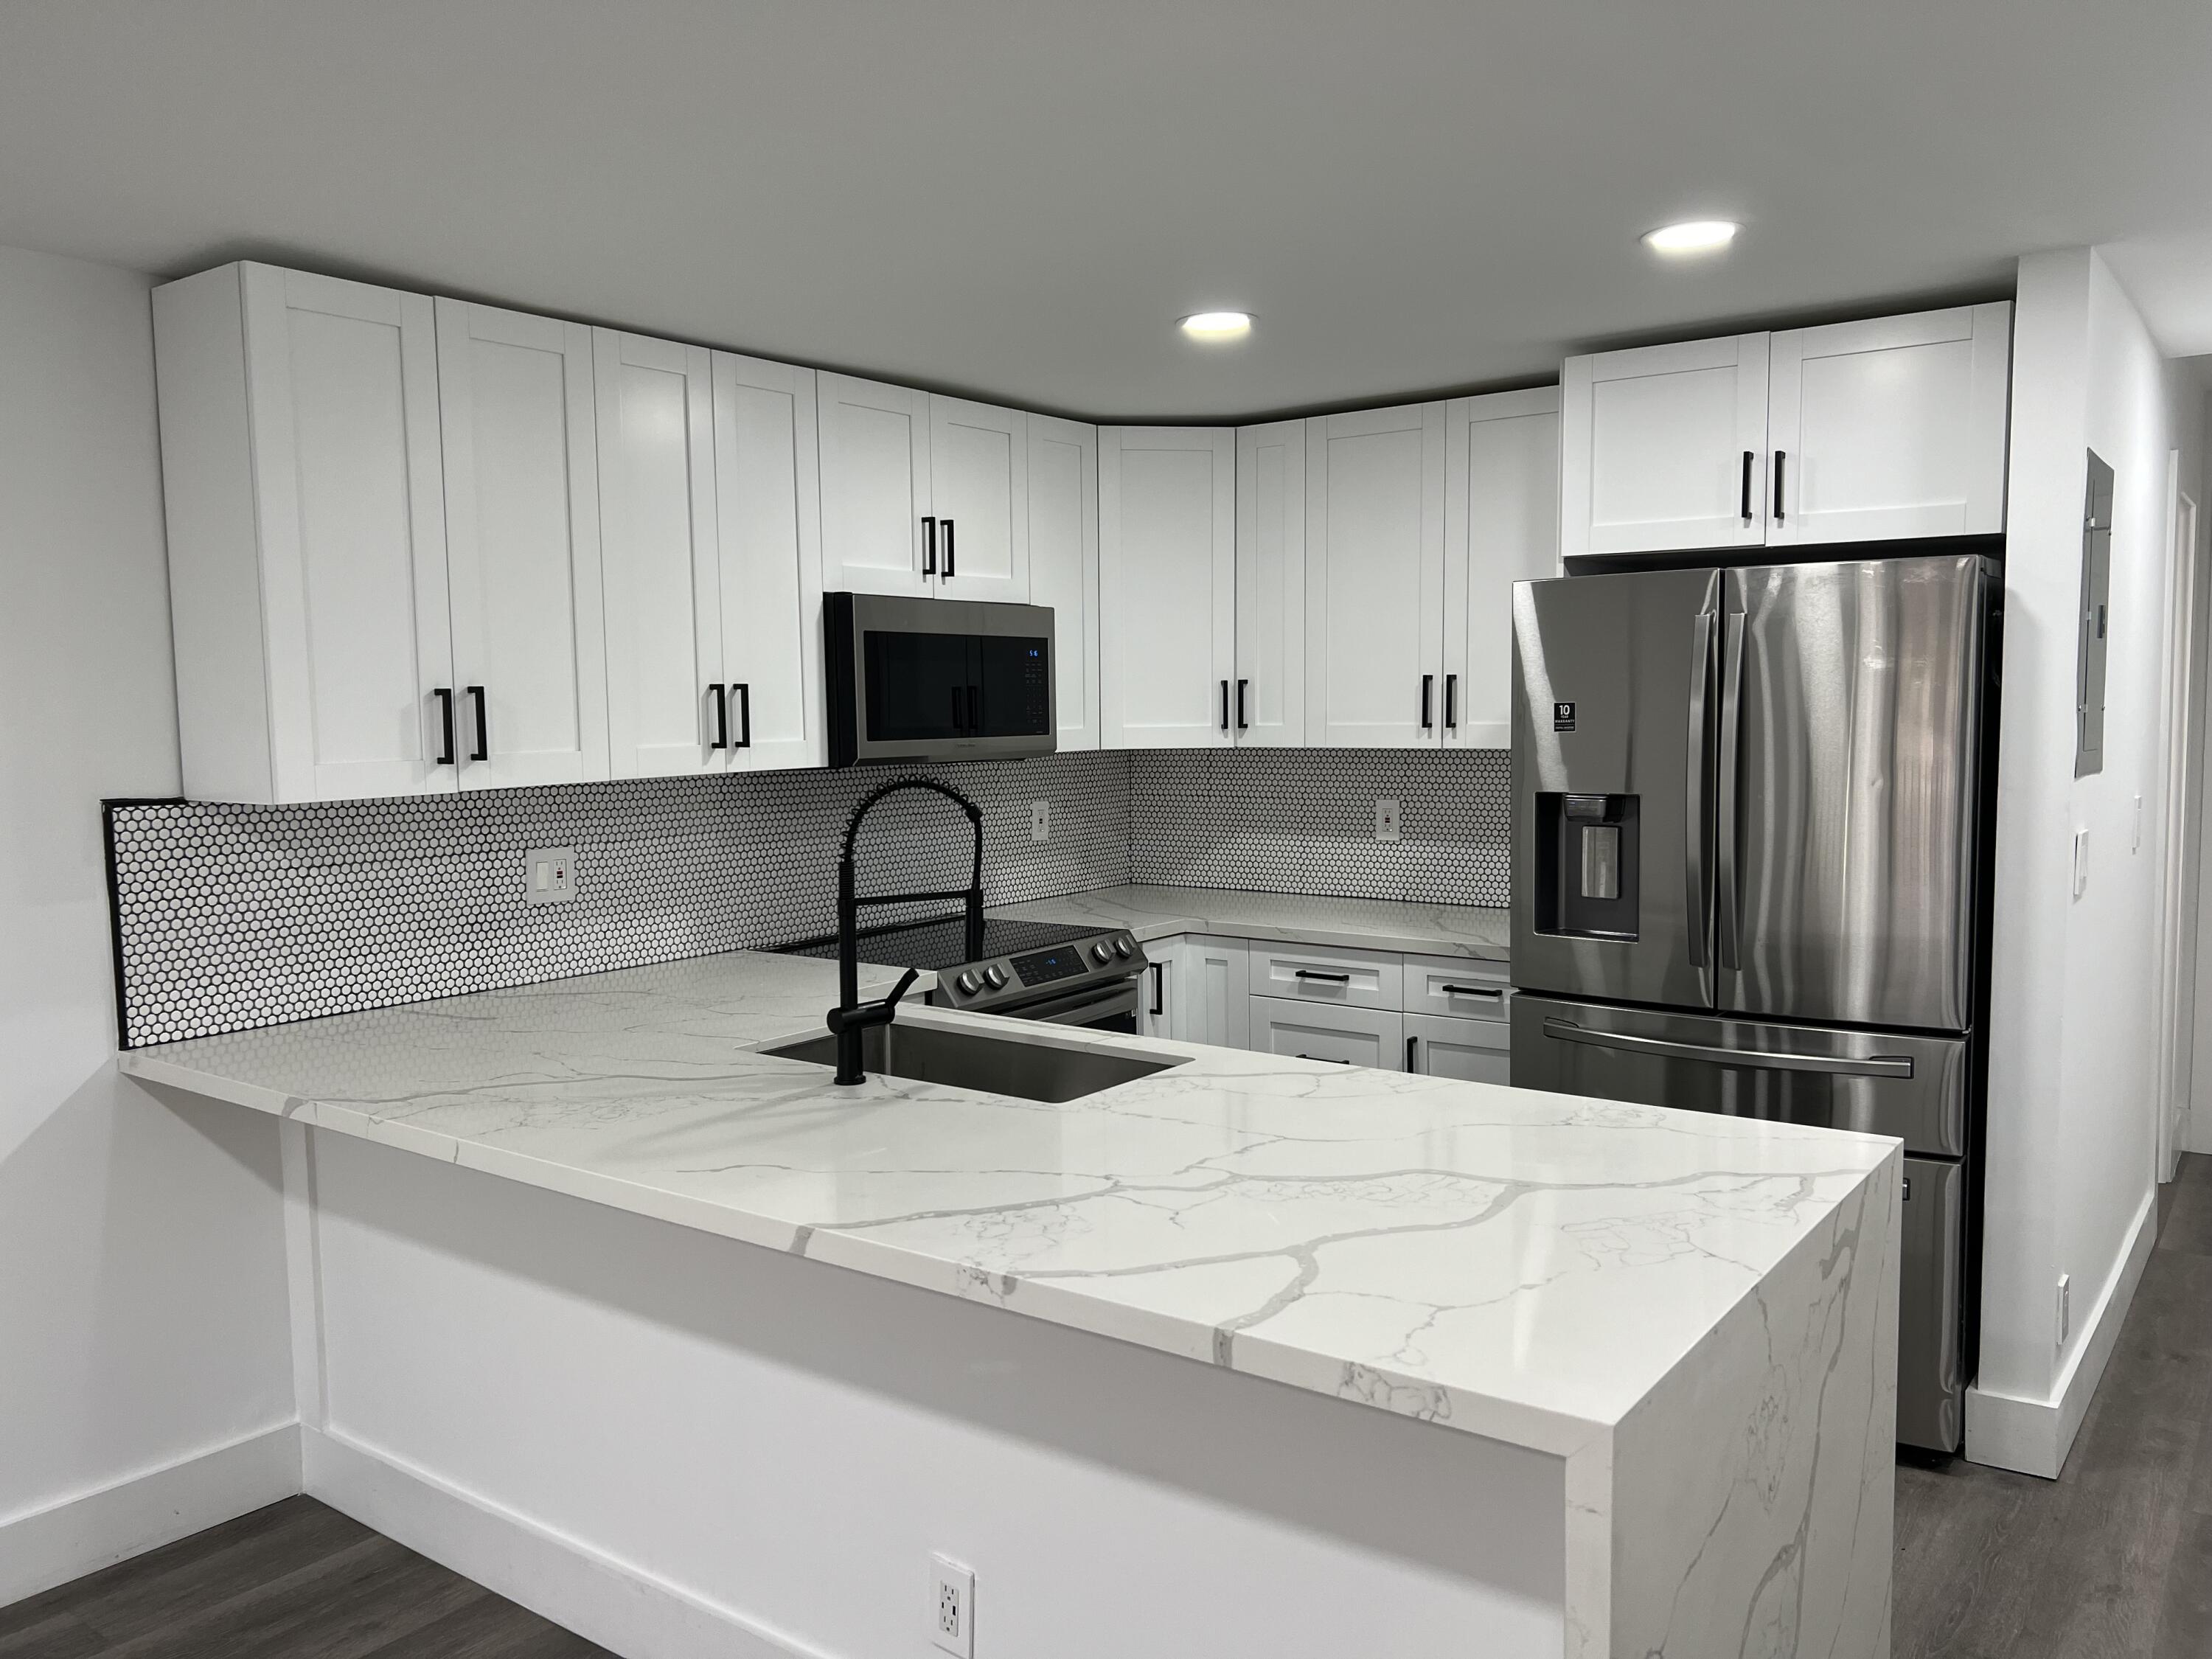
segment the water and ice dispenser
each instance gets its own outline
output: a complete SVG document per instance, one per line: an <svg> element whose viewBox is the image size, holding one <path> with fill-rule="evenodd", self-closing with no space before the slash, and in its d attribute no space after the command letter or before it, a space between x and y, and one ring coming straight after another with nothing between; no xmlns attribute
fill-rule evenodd
<svg viewBox="0 0 2212 1659"><path fill-rule="evenodd" d="M1600 939L1633 940L1638 937L1638 796L1541 792L1536 795L1538 871L1534 893L1536 928L1546 933Z"/></svg>

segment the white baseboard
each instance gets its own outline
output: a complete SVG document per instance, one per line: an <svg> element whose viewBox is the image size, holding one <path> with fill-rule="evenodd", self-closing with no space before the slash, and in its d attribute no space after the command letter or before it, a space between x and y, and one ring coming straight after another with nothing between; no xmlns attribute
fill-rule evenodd
<svg viewBox="0 0 2212 1659"><path fill-rule="evenodd" d="M285 1424L0 1522L0 1606L4 1606L295 1494L301 1491L301 1451L296 1425Z"/></svg>
<svg viewBox="0 0 2212 1659"><path fill-rule="evenodd" d="M1970 1388L1966 1396L1965 1456L1972 1462L2051 1479L2058 1476L2110 1358L2157 1237L2157 1193L2154 1186L2145 1198L2131 1229L2127 1247L2087 1319L2049 1400L2036 1400Z"/></svg>
<svg viewBox="0 0 2212 1659"><path fill-rule="evenodd" d="M301 1429L304 1489L308 1494L417 1552L628 1659L834 1659L816 1648L586 1544L337 1431Z"/></svg>

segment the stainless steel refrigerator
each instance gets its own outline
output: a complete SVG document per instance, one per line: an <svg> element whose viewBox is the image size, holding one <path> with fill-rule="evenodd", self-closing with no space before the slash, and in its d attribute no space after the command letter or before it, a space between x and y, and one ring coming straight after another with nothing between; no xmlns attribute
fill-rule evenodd
<svg viewBox="0 0 2212 1659"><path fill-rule="evenodd" d="M1947 1453L1960 1446L1971 1335L1967 1310L1973 1109L1982 1068L1976 1038L1984 774L1999 577L1983 557L1946 555L1811 564L1643 571L1520 583L1515 599L1511 1079L1517 1086L1894 1134L1906 1143L1898 1426L1900 1441Z"/></svg>

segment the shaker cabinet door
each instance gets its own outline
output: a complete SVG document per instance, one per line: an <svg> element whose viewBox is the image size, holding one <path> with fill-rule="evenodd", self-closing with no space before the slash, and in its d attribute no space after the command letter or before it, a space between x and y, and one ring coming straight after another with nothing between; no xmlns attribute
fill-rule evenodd
<svg viewBox="0 0 2212 1659"><path fill-rule="evenodd" d="M937 523L936 592L951 599L1029 604L1030 597L1028 417L1021 411L933 394L929 398L930 501Z"/></svg>
<svg viewBox="0 0 2212 1659"><path fill-rule="evenodd" d="M1549 387L1451 402L1447 415L1446 612L1442 737L1445 747L1497 750L1510 748L1514 584L1559 574L1559 391Z"/></svg>
<svg viewBox="0 0 2212 1659"><path fill-rule="evenodd" d="M441 298L436 311L455 678L461 700L459 781L465 789L604 780L610 773L591 331L584 325Z"/></svg>
<svg viewBox="0 0 2212 1659"><path fill-rule="evenodd" d="M1231 700L1233 738L1242 746L1298 746L1305 741L1305 438L1306 421L1293 420L1240 428L1237 434L1237 479L1235 678Z"/></svg>
<svg viewBox="0 0 2212 1659"><path fill-rule="evenodd" d="M938 558L932 501L930 397L926 392L823 372L817 376L823 546L821 577L824 589L920 597L935 591Z"/></svg>
<svg viewBox="0 0 2212 1659"><path fill-rule="evenodd" d="M1231 742L1235 661L1235 433L1227 428L1106 428L1099 431L1103 742L1107 748L1224 746Z"/></svg>
<svg viewBox="0 0 2212 1659"><path fill-rule="evenodd" d="M1099 655L1097 431L1094 426L1038 415L1028 416L1030 601L1054 612L1055 700L1058 723L1057 746L1061 750L1096 750L1099 745Z"/></svg>
<svg viewBox="0 0 2212 1659"><path fill-rule="evenodd" d="M727 756L731 714L723 672L710 361L707 349L605 330L593 331L612 771L617 777L693 775L721 769Z"/></svg>

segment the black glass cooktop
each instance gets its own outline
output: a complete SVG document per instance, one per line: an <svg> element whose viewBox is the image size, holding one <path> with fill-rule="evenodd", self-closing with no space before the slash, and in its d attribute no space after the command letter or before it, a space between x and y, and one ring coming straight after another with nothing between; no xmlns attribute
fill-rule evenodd
<svg viewBox="0 0 2212 1659"><path fill-rule="evenodd" d="M863 933L858 941L858 959L878 965L938 971L965 963L1043 949L1056 944L1094 936L1102 931L1099 927L1006 919L986 920L981 956L971 956L966 948L964 919L957 916ZM835 959L838 953L836 939L833 937L780 946L781 953Z"/></svg>

